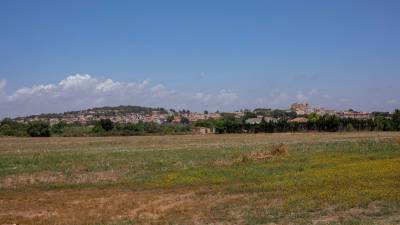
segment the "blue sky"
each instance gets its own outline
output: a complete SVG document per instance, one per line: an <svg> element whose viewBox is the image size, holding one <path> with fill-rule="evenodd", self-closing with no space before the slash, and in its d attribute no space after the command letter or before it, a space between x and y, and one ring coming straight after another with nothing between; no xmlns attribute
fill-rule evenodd
<svg viewBox="0 0 400 225"><path fill-rule="evenodd" d="M292 103L298 101L308 102L314 105L337 109L353 108L368 111L378 110L389 111L400 107L400 42L400 0L367 1L176 1L35 1L1 0L0 5L0 117L78 109L102 105L128 104L161 106L197 110L228 110L261 107L286 108ZM70 81L76 86L65 85Z"/></svg>

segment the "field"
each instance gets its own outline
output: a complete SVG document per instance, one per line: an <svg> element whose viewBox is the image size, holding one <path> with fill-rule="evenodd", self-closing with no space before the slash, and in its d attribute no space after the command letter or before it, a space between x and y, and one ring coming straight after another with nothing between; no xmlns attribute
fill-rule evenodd
<svg viewBox="0 0 400 225"><path fill-rule="evenodd" d="M117 137L63 138L0 138L0 224L292 224L400 224L400 133L389 132L341 133L204 135Z"/></svg>

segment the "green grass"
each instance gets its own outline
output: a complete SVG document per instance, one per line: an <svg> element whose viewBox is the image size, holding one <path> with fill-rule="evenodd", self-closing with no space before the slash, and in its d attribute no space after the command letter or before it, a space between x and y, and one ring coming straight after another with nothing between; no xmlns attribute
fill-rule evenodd
<svg viewBox="0 0 400 225"><path fill-rule="evenodd" d="M240 209L241 217L240 223L246 224L286 223L301 224L308 224L317 219L329 215L338 215L336 220L328 222L332 224L372 224L395 216L400 211L400 145L392 139L381 141L368 139L362 140L329 141L322 143L289 143L289 154L262 160L249 160L237 161L236 159L253 151L271 151L275 145L237 146L220 147L201 146L194 149L183 149L157 150L157 146L153 150L133 151L126 149L109 149L100 147L95 151L40 151L19 153L15 152L6 152L0 154L0 179L16 176L40 174L44 172L58 174L64 178L54 182L19 183L16 187L1 187L1 193L20 192L38 189L42 191L67 189L116 188L133 191L158 190L177 190L182 188L211 187L217 192L227 196L244 194L250 197L230 202L223 202L213 207L208 219L212 221L238 221L231 218L229 212ZM92 180L77 183L75 178L82 174L92 174L98 172L111 172L115 175L114 179ZM174 219L166 217L161 223L174 223ZM134 224L130 219L119 224ZM349 212L355 208L361 211L355 214ZM369 210L372 204L376 204L376 210ZM230 163L220 165L218 162L223 160Z"/></svg>

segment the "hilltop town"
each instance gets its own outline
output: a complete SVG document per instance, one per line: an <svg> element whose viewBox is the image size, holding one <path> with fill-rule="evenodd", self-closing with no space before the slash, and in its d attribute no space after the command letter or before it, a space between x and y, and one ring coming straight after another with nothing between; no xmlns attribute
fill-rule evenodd
<svg viewBox="0 0 400 225"><path fill-rule="evenodd" d="M29 123L35 121L45 121L52 125L56 124L62 121L68 124L79 124L84 125L91 124L104 119L109 119L115 123L131 123L135 124L141 122L153 122L158 124L171 123L181 123L183 119L189 123L211 119L221 119L223 114L229 114L238 119L243 117L247 114L253 115L246 119L246 123L253 124L259 124L263 120L267 122L275 121L283 117L292 122L307 122L307 116L313 114L321 116L326 115L336 115L342 118L363 119L368 119L372 117L373 113L365 112L360 112L352 110L342 111L335 111L335 110L311 106L307 103L293 103L289 109L281 110L277 109L259 108L252 110L240 110L232 112L223 112L225 113L216 112L210 113L206 111L202 112L193 112L184 109L180 110L134 106L101 107L78 111L73 111L61 113L55 113L35 115L14 118L14 121L21 123Z"/></svg>

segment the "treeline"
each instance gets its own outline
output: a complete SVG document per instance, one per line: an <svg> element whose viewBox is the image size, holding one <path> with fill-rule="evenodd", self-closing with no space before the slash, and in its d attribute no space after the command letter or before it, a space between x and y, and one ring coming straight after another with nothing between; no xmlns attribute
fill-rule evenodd
<svg viewBox="0 0 400 225"><path fill-rule="evenodd" d="M152 112L156 111L162 114L165 114L169 112L164 108L162 107L151 108L153 107L132 106L128 105L129 106L120 105L122 106L118 106L112 107L110 106L93 108L80 111L69 111L62 113L46 113L37 115L33 115L25 117L25 118L29 119L30 118L36 118L43 119L54 118L61 119L66 116L77 116L83 113L86 113L90 111L94 113L94 115L100 116L114 116L123 114L134 113L147 115L152 113Z"/></svg>
<svg viewBox="0 0 400 225"><path fill-rule="evenodd" d="M245 116L239 119L235 118L231 115L225 114L221 120L213 120L199 121L195 123L195 126L200 127L206 127L214 129L216 133L252 133L265 132L269 133L280 132L295 132L318 131L322 132L355 131L400 131L400 110L396 110L391 116L376 116L370 119L363 120L348 118L344 118L334 115L328 115L320 116L313 114L309 115L306 122L289 122L287 118L281 118L275 121L271 121L267 122L263 120L258 124L246 124L245 121L250 116Z"/></svg>
<svg viewBox="0 0 400 225"><path fill-rule="evenodd" d="M158 124L153 122L139 123L135 124L131 123L125 124L113 123L111 120L107 119L99 121L92 125L67 124L64 122L60 122L52 126L48 123L43 121L36 121L26 124L22 123L18 123L10 119L3 119L0 124L0 136L12 136L25 137L23 136L40 137L59 136L68 137L91 136L118 136L141 135L145 135L156 134L160 135L175 134L185 134L190 133L192 129L191 125L185 124Z"/></svg>
<svg viewBox="0 0 400 225"><path fill-rule="evenodd" d="M222 113L222 119L216 120L209 120L199 121L190 125L188 120L182 119L180 124L171 123L161 124L152 122L146 123L141 122L136 124L130 123L126 124L114 123L108 119L98 121L90 125L68 124L64 122L60 122L52 126L45 122L41 121L37 121L26 124L22 123L18 123L11 119L5 119L0 122L0 136L26 136L37 137L60 136L72 137L73 136L110 136L147 135L156 134L160 135L169 134L187 134L192 132L192 126L201 127L207 127L213 129L217 134L228 133L255 133L264 132L268 133L281 132L299 132L316 131L327 132L350 131L400 131L400 110L396 110L393 114L389 114L375 113L371 119L362 120L347 118L341 118L335 115L329 115L319 116L313 113L307 117L308 122L289 122L290 118L286 115L274 121L267 122L264 120L258 124L246 124L246 119L258 116L253 113L246 113L244 117L240 118L235 118L233 114L227 113Z"/></svg>

